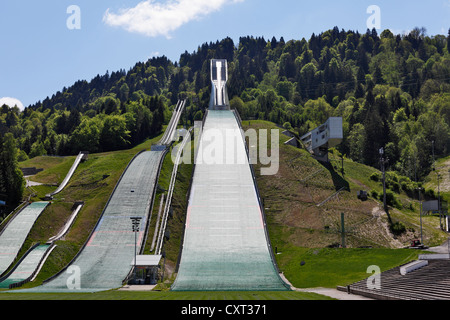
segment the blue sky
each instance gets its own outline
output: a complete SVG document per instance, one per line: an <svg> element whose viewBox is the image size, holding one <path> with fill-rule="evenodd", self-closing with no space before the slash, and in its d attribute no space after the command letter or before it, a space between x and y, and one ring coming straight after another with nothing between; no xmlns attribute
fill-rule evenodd
<svg viewBox="0 0 450 320"><path fill-rule="evenodd" d="M122 69L128 70L137 62L144 61L153 56L165 56L176 62L184 51L193 52L203 43L223 39L229 35L237 45L240 36L263 36L267 39L284 37L286 41L292 39L309 39L312 33L317 34L337 26L341 29L365 32L367 28L367 20L372 14L367 12L368 6L375 5L380 9L381 27L379 31L390 28L395 34L407 32L415 27L426 27L428 35L447 34L450 24L450 0L390 0L350 0L330 1L314 0L139 0L1 0L0 5L0 104L8 98L18 99L25 107L45 98L81 79L90 80L97 75ZM79 12L68 10L71 5L78 6ZM75 26L78 21L80 29L68 28L68 24Z"/></svg>

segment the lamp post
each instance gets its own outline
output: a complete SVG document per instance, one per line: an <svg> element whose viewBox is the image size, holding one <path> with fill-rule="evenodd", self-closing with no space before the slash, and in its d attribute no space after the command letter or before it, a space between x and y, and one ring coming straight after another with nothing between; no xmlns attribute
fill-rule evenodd
<svg viewBox="0 0 450 320"><path fill-rule="evenodd" d="M435 154L434 150L435 142L433 139L432 143L432 147L433 163L433 171L435 171L437 175L438 194L438 208L440 224L440 228L443 229L442 224L441 212L440 197L440 175L438 171L436 169Z"/></svg>
<svg viewBox="0 0 450 320"><path fill-rule="evenodd" d="M415 188L418 190L418 194L420 205L420 225L421 241L422 246L423 244L423 237L422 220L422 202L420 198L421 198L421 190L423 190L423 188L421 187L417 187L419 188Z"/></svg>
<svg viewBox="0 0 450 320"><path fill-rule="evenodd" d="M132 222L132 230L135 235L135 248L134 267L134 283L136 280L136 271L137 253L137 233L139 233L140 229L140 223L142 219L142 217L130 217L130 218Z"/></svg>
<svg viewBox="0 0 450 320"><path fill-rule="evenodd" d="M341 216L341 231L342 243L342 247L344 248L346 247L345 242L345 231L344 214L342 211Z"/></svg>
<svg viewBox="0 0 450 320"><path fill-rule="evenodd" d="M380 159L380 165L382 172L383 193L383 203L384 209L387 215L389 221L392 225L392 222L388 209L386 197L386 181L385 168L385 164L388 163L389 159L386 158L385 160L384 155L384 149L383 147L379 149Z"/></svg>

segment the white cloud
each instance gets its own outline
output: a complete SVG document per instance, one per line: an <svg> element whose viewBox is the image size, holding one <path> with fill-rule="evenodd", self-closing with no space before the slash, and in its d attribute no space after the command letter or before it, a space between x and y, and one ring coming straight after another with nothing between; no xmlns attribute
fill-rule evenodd
<svg viewBox="0 0 450 320"><path fill-rule="evenodd" d="M141 2L132 8L122 9L117 13L112 13L109 8L104 15L103 20L107 25L121 27L128 31L145 35L151 37L156 37L161 35L170 38L171 33L190 21L197 20L219 10L225 5L245 1L243 0L171 0L161 3L154 0L146 0Z"/></svg>
<svg viewBox="0 0 450 320"><path fill-rule="evenodd" d="M4 98L0 98L0 107L6 104L7 105L11 108L17 105L21 112L22 111L24 110L24 106L22 102L19 100L15 98L7 97L2 97Z"/></svg>

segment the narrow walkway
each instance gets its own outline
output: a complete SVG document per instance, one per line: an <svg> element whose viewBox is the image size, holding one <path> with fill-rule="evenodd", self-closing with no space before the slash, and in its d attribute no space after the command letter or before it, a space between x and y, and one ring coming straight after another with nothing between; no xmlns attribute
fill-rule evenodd
<svg viewBox="0 0 450 320"><path fill-rule="evenodd" d="M285 281L284 282L288 283L293 291L315 293L326 296L336 299L341 300L374 300L374 299L354 294L349 294L345 292L340 291L336 289L330 288L324 288L320 287L314 288L295 288L288 280L284 275L285 274L280 274L281 278Z"/></svg>
<svg viewBox="0 0 450 320"><path fill-rule="evenodd" d="M345 292L338 291L337 289L327 288L322 288L318 287L320 288L311 288L301 289L295 288L295 291L304 292L308 292L320 294L326 296L340 300L375 300L370 298L358 295L353 294L349 294Z"/></svg>

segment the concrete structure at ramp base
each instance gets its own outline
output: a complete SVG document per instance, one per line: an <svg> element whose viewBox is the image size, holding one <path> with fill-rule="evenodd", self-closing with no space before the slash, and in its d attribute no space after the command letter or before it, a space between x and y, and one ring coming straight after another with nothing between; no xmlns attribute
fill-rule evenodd
<svg viewBox="0 0 450 320"><path fill-rule="evenodd" d="M270 245L261 204L244 141L240 125L234 112L230 111L225 98L226 68L226 60L211 60L212 74L213 94L200 139L188 206L182 251L177 277L171 289L175 291L256 291L260 290L275 291L291 290L280 277ZM231 132L235 133L234 138L229 136Z"/></svg>

